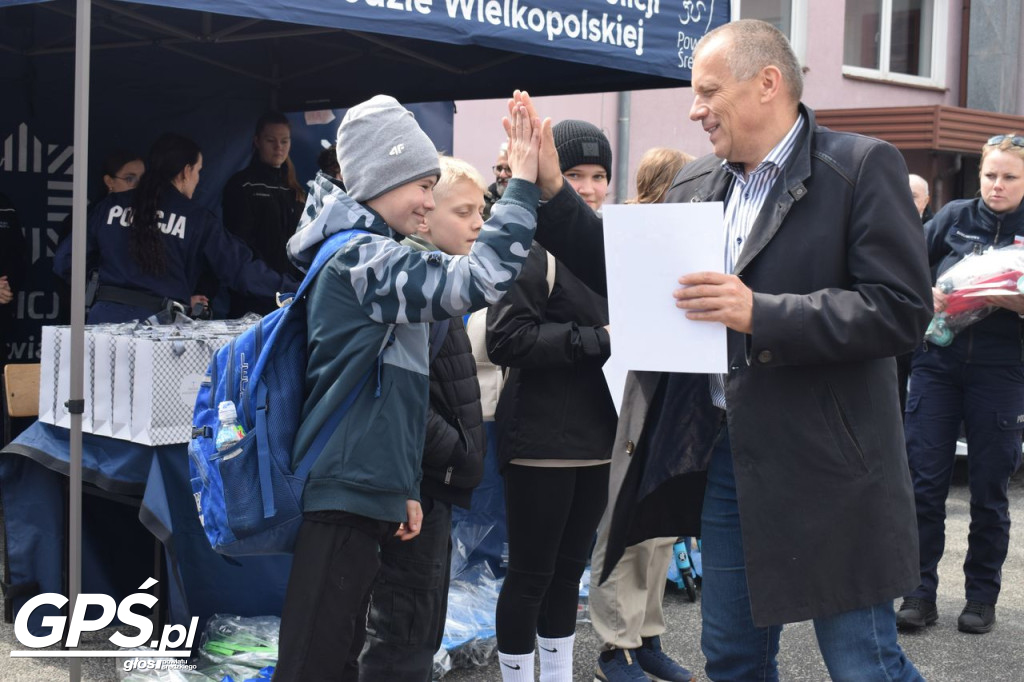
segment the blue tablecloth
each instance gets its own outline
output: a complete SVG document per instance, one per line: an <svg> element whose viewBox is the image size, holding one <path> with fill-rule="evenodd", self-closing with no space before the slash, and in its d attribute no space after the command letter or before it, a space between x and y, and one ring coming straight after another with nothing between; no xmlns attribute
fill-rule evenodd
<svg viewBox="0 0 1024 682"><path fill-rule="evenodd" d="M215 613L243 615L280 615L292 556L251 557L228 560L211 550L198 520L189 481L186 445L154 447L88 434L83 435L83 481L105 491L134 498L138 507L83 498L83 593L106 593L118 600L135 591L153 569L153 536L164 545L166 561L166 578L161 597L170 623L187 624L194 615L203 621ZM8 594L16 612L33 593L63 592L67 519L64 489L69 469L69 430L37 422L0 452L0 498L3 502L8 570L4 578L13 591ZM28 626L34 634L46 634L40 619L57 613L44 607L35 610Z"/></svg>

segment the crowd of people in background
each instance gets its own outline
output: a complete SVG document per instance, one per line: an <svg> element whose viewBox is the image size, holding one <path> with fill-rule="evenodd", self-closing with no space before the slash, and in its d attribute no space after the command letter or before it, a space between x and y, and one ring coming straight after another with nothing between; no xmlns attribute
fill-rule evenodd
<svg viewBox="0 0 1024 682"><path fill-rule="evenodd" d="M451 526L488 468L502 474L509 559L496 611L498 658L505 682L533 681L538 658L541 682L571 681L580 578L591 564L590 609L602 650L595 653L595 680L687 682L693 674L662 649L664 580L677 534L703 537L702 647L710 680L778 679L777 656L783 624L811 619L824 662L834 680L922 680L895 633L934 625L946 502L961 428L970 450L971 525L959 630L982 635L993 628L1009 537L1008 482L1020 464L1024 419L1024 296L989 297L994 311L941 347L922 342L925 324L946 302L935 280L967 254L1024 242L1024 137L996 134L981 148L980 197L950 202L934 213L927 180L908 173L899 151L886 143L819 128L801 99L802 71L784 35L764 22L738 20L708 33L694 52L692 119L708 131L715 153L700 159L667 147L648 151L637 168L635 203L723 201L727 236L724 273L680 273L675 303L688 318L722 323L729 329L729 372L725 375L631 374L619 417L601 370L611 352L601 215L613 169L611 145L602 130L586 120L542 121L527 94L512 99L490 184L465 160L440 155L406 109L383 95L353 107L339 126L337 142L320 152L310 193L295 175L288 118L270 111L256 123L250 162L223 187L222 219L193 200L204 158L195 141L172 132L159 136L145 157L117 150L101 166L102 195L88 208L88 322L121 322L175 311L206 316L219 295L229 317L269 313L302 279L301 265L329 232L352 228L324 205L342 203L369 233L342 250L310 296L309 396L299 440L309 438L351 379L351 366L381 350L391 397L385 421L369 399L350 417L367 421L372 448L339 430L337 453L314 466L283 619L278 679L427 680L443 634L451 564ZM8 316L24 277L26 249L13 205L0 194L0 315ZM635 460L662 476L643 499L625 482ZM669 519L642 537L616 528L639 517ZM54 258L55 273L70 280L71 239L63 239ZM369 456L355 476L349 451ZM397 135L406 146L400 155L384 154ZM416 281L418 299L406 302L407 280Z"/></svg>

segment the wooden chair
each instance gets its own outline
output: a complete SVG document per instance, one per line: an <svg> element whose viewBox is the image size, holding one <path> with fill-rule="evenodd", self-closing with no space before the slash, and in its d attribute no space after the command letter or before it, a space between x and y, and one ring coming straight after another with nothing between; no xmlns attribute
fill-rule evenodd
<svg viewBox="0 0 1024 682"><path fill-rule="evenodd" d="M11 441L11 418L38 416L38 411L40 384L40 364L35 362L30 364L9 364L4 367L3 376L3 390L4 446Z"/></svg>

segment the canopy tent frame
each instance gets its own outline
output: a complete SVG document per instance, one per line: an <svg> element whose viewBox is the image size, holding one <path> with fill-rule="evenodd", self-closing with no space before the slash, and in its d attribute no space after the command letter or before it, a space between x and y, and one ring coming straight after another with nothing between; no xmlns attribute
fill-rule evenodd
<svg viewBox="0 0 1024 682"><path fill-rule="evenodd" d="M312 0L295 0L275 6L278 15L255 17L252 12L271 11L241 4L236 0L221 0L217 6L224 12L211 12L192 5L191 0L170 0L164 8L152 2L130 3L125 0L0 0L0 5L31 4L43 10L74 19L73 44L69 34L43 44L0 45L0 51L29 59L74 54L75 66L73 150L71 327L69 557L68 583L72 610L81 590L82 406L84 402L84 302L87 183L91 70L91 54L154 48L243 77L268 88L272 105L284 89L287 109L328 107L364 99L366 90L347 86L343 96L326 92L321 99L305 80L349 64L363 70L367 56L375 60L362 80L388 78L389 64L433 69L429 74L415 73L401 86L385 79L388 89L405 102L425 94L449 94L467 86L466 77L473 78L474 91L465 97L492 97L514 77L535 94L611 91L688 85L689 71L683 67L684 49L679 49L679 70L664 76L666 63L675 68L675 31L682 40L684 17L666 17L661 30L672 38L672 45L659 45L660 73L632 67L636 63L632 54L596 59L590 64L579 56L595 46L559 46L519 31L487 28L478 32L487 40L468 40L467 35L480 28L470 20L453 29L451 41L436 32L366 31L380 26L365 23L368 10L346 5L334 11L334 25L321 26L293 23L297 12L311 6ZM206 46L260 45L272 44L270 64L263 61L250 68L230 61L229 52L203 53ZM323 52L314 63L286 62L277 51L296 38ZM714 24L728 20L728 2L722 15L711 0L706 25L686 28L701 35ZM564 0L533 0L533 4L570 13L579 7ZM70 679L81 680L80 660L71 658ZM648 21L649 53L654 53L654 21ZM338 17L351 17L354 28L339 27ZM435 72L447 76L449 80L424 83ZM110 33L93 45L93 30ZM27 33L37 36L34 24ZM518 70L504 68L518 63ZM102 12L94 18L94 6Z"/></svg>
<svg viewBox="0 0 1024 682"><path fill-rule="evenodd" d="M134 30L103 19L93 19L91 26L120 34L132 40L92 44L92 51L127 49L154 46L276 88L293 78L308 76L342 66L362 57L391 53L391 58L401 62L433 66L439 71L456 75L468 76L521 59L522 54L506 53L489 60L466 66L458 66L433 58L421 51L403 46L400 37L381 38L369 33L344 29L313 27L274 30L236 35L241 31L272 22L261 19L242 19L218 31L212 31L213 13L199 12L202 29L198 32L190 32L145 15L134 9L121 8L108 0L93 0L93 5L139 24ZM333 36L345 36L369 43L375 49L361 50L349 48L349 53L308 68L273 77L191 51L186 46L242 43L256 43L285 38L309 38L314 45L335 50L341 49L338 43L326 43L322 39ZM75 45L56 42L50 46L20 50L0 43L1 49L28 57L76 53ZM39 6L54 13L73 18L76 13L61 5L44 3ZM144 27L156 31L159 36L146 36L139 29Z"/></svg>

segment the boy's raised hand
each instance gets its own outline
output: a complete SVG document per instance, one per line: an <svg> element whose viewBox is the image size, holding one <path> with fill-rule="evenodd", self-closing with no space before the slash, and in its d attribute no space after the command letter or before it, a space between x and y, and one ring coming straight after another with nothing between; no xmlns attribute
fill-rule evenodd
<svg viewBox="0 0 1024 682"><path fill-rule="evenodd" d="M510 107L510 117L503 119L503 124L509 137L507 157L514 178L519 178L533 183L537 182L538 166L538 159L541 142L541 120L531 118L526 107L521 103ZM550 128L550 120L546 123Z"/></svg>
<svg viewBox="0 0 1024 682"><path fill-rule="evenodd" d="M563 183L563 177L561 173L557 151L554 144L551 119L543 119L541 134L541 144L538 169L538 177L536 183L541 188L541 199L546 200L550 199L561 190ZM514 107L520 104L526 107L527 112L531 120L539 120L539 116L528 92L516 90L508 101L509 114L511 115Z"/></svg>

